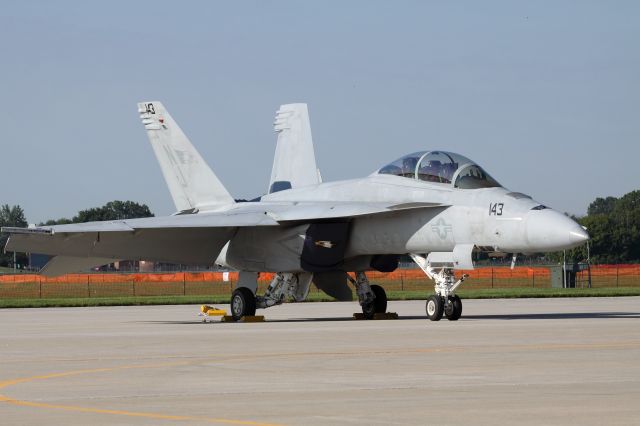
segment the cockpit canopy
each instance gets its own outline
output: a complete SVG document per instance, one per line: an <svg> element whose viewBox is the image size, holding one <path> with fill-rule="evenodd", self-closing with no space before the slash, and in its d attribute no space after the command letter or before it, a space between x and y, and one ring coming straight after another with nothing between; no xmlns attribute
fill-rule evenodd
<svg viewBox="0 0 640 426"><path fill-rule="evenodd" d="M468 189L498 187L502 186L479 166L467 158L458 154L442 151L422 151L407 155L379 169L377 174L388 174L442 184L453 184L455 188Z"/></svg>

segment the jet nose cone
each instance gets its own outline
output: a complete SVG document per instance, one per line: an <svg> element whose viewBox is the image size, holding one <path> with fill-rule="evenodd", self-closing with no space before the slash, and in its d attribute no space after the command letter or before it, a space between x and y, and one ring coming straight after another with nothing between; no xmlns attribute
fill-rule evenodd
<svg viewBox="0 0 640 426"><path fill-rule="evenodd" d="M585 243L590 238L589 235L584 228L580 226L580 228L569 232L570 236L570 238L573 244L578 245Z"/></svg>
<svg viewBox="0 0 640 426"><path fill-rule="evenodd" d="M588 233L576 222L572 219L556 211L548 209L537 211L531 211L526 220L527 238L531 251L553 251L567 249L578 246L586 242L589 238Z"/></svg>

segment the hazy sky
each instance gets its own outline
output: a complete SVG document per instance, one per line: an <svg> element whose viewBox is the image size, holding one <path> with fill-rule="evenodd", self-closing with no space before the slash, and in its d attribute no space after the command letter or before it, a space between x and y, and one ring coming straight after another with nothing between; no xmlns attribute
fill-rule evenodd
<svg viewBox="0 0 640 426"><path fill-rule="evenodd" d="M21 204L30 222L74 215L77 211L116 199L146 202L156 214L170 214L175 210L135 108L138 100L161 100L235 198L250 198L266 192L276 140L272 128L274 113L281 103L308 102L318 164L326 181L364 176L408 152L430 149L452 150L476 160L507 188L524 192L559 210L581 214L596 196L620 195L640 187L640 2L537 1L527 2L324 1L124 2L110 0L101 2L3 1L0 13L0 169L2 173L0 203Z"/></svg>

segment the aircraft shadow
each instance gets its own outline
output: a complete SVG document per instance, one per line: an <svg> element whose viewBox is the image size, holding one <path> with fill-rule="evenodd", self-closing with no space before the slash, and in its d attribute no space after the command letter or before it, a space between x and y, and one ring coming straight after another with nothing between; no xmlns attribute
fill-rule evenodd
<svg viewBox="0 0 640 426"><path fill-rule="evenodd" d="M498 314L476 315L463 315L461 319L476 320L544 320L555 319L559 320L576 319L603 319L626 318L633 318L640 319L640 313L636 312L585 312L581 313L544 313L522 314Z"/></svg>
<svg viewBox="0 0 640 426"><path fill-rule="evenodd" d="M476 315L463 315L460 321L471 320L560 320L583 319L616 319L625 318L640 319L640 312L584 312L582 313L544 313L522 314L498 314ZM292 323L315 322L347 322L356 321L351 317L323 317L321 318L299 318L271 319L267 318L266 322L271 323ZM184 325L205 324L202 320L178 321L160 321L149 320L147 321L132 321L132 323L153 324L178 325ZM400 316L397 320L401 321L406 320L427 320L426 315L414 316ZM206 324L219 323L215 320L206 322ZM374 320L377 321L395 321L393 320ZM446 321L445 317L442 321Z"/></svg>
<svg viewBox="0 0 640 426"><path fill-rule="evenodd" d="M333 317L311 318L283 318L271 319L267 317L265 323L288 323L311 322L350 322L357 321L350 317ZM147 324L174 324L172 325L204 324L203 320L181 321L161 321L150 320L146 321L132 321L132 323ZM422 316L401 316L397 319L393 320L374 320L377 321L413 320L419 319L426 320L426 315ZM207 321L207 324L214 323L219 323L220 321L215 320L211 321ZM369 321L367 320L356 320L359 321Z"/></svg>

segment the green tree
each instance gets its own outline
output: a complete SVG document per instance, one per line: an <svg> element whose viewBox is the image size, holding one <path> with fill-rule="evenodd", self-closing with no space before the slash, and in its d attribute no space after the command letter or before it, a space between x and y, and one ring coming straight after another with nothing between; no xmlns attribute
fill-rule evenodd
<svg viewBox="0 0 640 426"><path fill-rule="evenodd" d="M47 220L49 221L39 223L39 226L45 226L60 225L73 223L74 222L70 219L66 218L59 218L61 219L53 220Z"/></svg>
<svg viewBox="0 0 640 426"><path fill-rule="evenodd" d="M140 204L130 201L112 201L103 206L80 211L71 221L75 223L81 223L94 221L117 220L137 218L148 217L154 216L146 204Z"/></svg>
<svg viewBox="0 0 640 426"><path fill-rule="evenodd" d="M614 207L617 201L617 198L609 196L610 197L602 198L598 197L588 206L587 213L589 215L605 214L609 214L614 211Z"/></svg>
<svg viewBox="0 0 640 426"><path fill-rule="evenodd" d="M27 227L28 223L25 217L24 211L18 204L11 207L7 204L0 206L0 227ZM0 266L7 266L13 264L13 253L3 253L3 250L8 238L7 235L2 234L0 237ZM26 257L24 254L20 254L17 258L17 263L21 265L26 264Z"/></svg>
<svg viewBox="0 0 640 426"><path fill-rule="evenodd" d="M595 263L632 263L640 262L640 191L636 190L629 193L620 198L610 197L604 198L597 198L589 207L587 216L580 219L581 224L586 226L591 238L590 244L592 259Z"/></svg>
<svg viewBox="0 0 640 426"><path fill-rule="evenodd" d="M597 198L588 206L588 215L581 218L573 218L586 228L591 238L589 242L590 256L592 263L640 263L640 190L635 190L619 198L611 197ZM566 251L567 262L582 261L587 258L587 247L585 245ZM555 262L562 261L562 252L546 254L547 258Z"/></svg>
<svg viewBox="0 0 640 426"><path fill-rule="evenodd" d="M81 223L94 221L117 220L137 218L148 217L154 216L147 205L129 201L120 201L117 200L109 202L105 206L91 208L79 211L78 214L71 219L63 218L48 220L39 224L39 226L46 226L61 225L75 223Z"/></svg>

